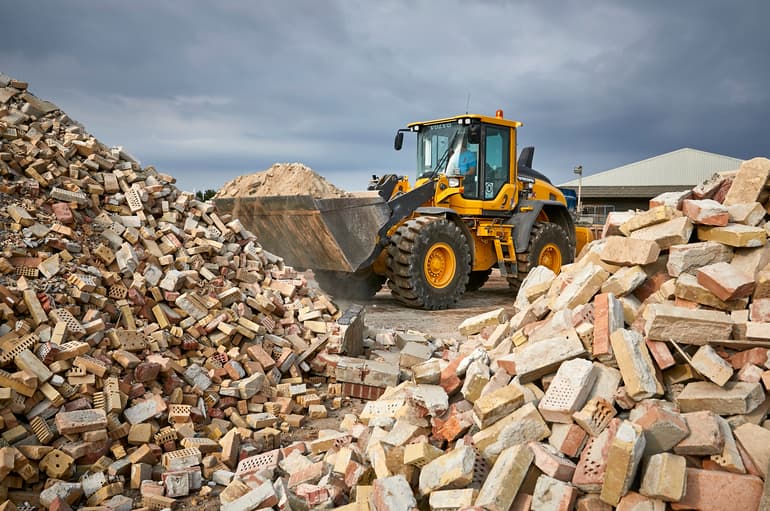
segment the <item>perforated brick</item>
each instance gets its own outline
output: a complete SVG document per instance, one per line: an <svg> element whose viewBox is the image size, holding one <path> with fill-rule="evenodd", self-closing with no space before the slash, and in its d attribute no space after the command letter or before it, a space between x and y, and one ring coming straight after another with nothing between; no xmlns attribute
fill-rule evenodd
<svg viewBox="0 0 770 511"><path fill-rule="evenodd" d="M37 416L30 421L30 425L33 432L42 445L48 445L54 438L55 436L53 431L49 424L41 417Z"/></svg>
<svg viewBox="0 0 770 511"><path fill-rule="evenodd" d="M617 413L613 405L602 398L591 398L581 410L573 415L575 422L583 428L588 433L592 436L596 436L608 426Z"/></svg>
<svg viewBox="0 0 770 511"><path fill-rule="evenodd" d="M557 373L540 402L538 408L545 419L551 422L566 423L572 423L572 414L582 406L591 390L596 377L596 373L593 365L590 361L583 359L575 359L562 363Z"/></svg>
<svg viewBox="0 0 770 511"><path fill-rule="evenodd" d="M280 450L276 449L271 451L246 458L240 461L236 470L236 475L242 476L265 470L275 469L278 465Z"/></svg>
<svg viewBox="0 0 770 511"><path fill-rule="evenodd" d="M201 452L196 448L187 448L164 453L162 461L167 470L176 470L200 464L202 457Z"/></svg>
<svg viewBox="0 0 770 511"><path fill-rule="evenodd" d="M131 189L126 192L125 196L129 207L132 212L137 212L143 210L143 204L140 197L138 192L135 189Z"/></svg>
<svg viewBox="0 0 770 511"><path fill-rule="evenodd" d="M10 342L5 346L0 354L0 364L5 364L13 360L13 359L24 351L32 348L40 340L35 334L28 334L28 335Z"/></svg>
<svg viewBox="0 0 770 511"><path fill-rule="evenodd" d="M39 269L35 268L23 266L18 266L15 271L17 275L27 277L33 278L37 278L39 274Z"/></svg>
<svg viewBox="0 0 770 511"><path fill-rule="evenodd" d="M88 199L85 193L78 192L74 192L60 188L56 187L50 191L50 197L65 202L75 202L79 204L88 204Z"/></svg>
<svg viewBox="0 0 770 511"><path fill-rule="evenodd" d="M361 421L365 423L374 418L391 418L395 417L397 412L405 405L406 401L403 399L397 399L393 400L369 401L364 407L359 417Z"/></svg>
<svg viewBox="0 0 770 511"><path fill-rule="evenodd" d="M108 296L113 299L117 300L121 300L126 298L128 291L124 285L120 284L117 284L110 287L108 291Z"/></svg>
<svg viewBox="0 0 770 511"><path fill-rule="evenodd" d="M77 338L82 336L86 333L84 328L80 322L66 309L58 308L51 311L50 315L56 325L62 321L66 324L68 333Z"/></svg>
<svg viewBox="0 0 770 511"><path fill-rule="evenodd" d="M179 423L190 422L190 414L192 409L192 405L176 404L169 404L169 411L168 420L170 424L175 424Z"/></svg>

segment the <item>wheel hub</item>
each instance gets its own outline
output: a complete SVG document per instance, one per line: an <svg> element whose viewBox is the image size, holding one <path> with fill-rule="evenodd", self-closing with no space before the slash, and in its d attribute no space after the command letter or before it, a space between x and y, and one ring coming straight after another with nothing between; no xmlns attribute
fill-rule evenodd
<svg viewBox="0 0 770 511"><path fill-rule="evenodd" d="M553 271L558 273L562 264L562 259L560 250L555 244L550 243L543 247L538 260L538 265L546 266Z"/></svg>
<svg viewBox="0 0 770 511"><path fill-rule="evenodd" d="M424 272L426 279L430 285L436 288L442 288L447 286L453 280L456 269L456 260L454 252L450 246L443 242L439 242L430 247L426 255L424 266Z"/></svg>

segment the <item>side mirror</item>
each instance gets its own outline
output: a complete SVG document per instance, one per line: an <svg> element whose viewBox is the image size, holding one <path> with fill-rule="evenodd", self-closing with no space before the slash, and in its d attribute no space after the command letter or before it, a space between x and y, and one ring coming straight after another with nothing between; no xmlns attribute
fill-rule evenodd
<svg viewBox="0 0 770 511"><path fill-rule="evenodd" d="M394 149L397 151L401 150L403 145L403 132L399 131L396 135L395 137L394 144Z"/></svg>
<svg viewBox="0 0 770 511"><path fill-rule="evenodd" d="M479 144L481 140L481 124L471 124L469 129L468 136L468 143L473 144Z"/></svg>

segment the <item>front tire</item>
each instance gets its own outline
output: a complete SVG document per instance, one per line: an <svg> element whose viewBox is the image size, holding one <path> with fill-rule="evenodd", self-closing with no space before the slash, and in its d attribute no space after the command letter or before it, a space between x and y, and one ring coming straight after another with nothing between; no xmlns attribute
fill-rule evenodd
<svg viewBox="0 0 770 511"><path fill-rule="evenodd" d="M517 254L517 276L508 278L509 285L517 291L531 269L540 265L546 266L558 274L562 266L574 262L574 248L571 244L568 234L560 225L550 222L538 222L533 225L527 252Z"/></svg>
<svg viewBox="0 0 770 511"><path fill-rule="evenodd" d="M395 232L388 247L388 284L395 299L408 306L432 310L445 309L457 302L465 291L469 276L471 264L470 249L466 238L459 226L443 217L418 217L402 224Z"/></svg>

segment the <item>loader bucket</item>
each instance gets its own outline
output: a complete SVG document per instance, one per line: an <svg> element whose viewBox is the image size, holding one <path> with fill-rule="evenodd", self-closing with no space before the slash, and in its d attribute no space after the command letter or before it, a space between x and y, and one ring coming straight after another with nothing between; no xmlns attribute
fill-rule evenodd
<svg viewBox="0 0 770 511"><path fill-rule="evenodd" d="M240 219L241 223L256 236L258 241L265 249L282 257L287 264L301 270L310 269L353 272L359 269L370 257L377 246L378 231L390 218L391 211L387 203L378 195L339 198L319 199L305 195L301 196L284 196L225 198L215 199L215 204L219 210Z"/></svg>

